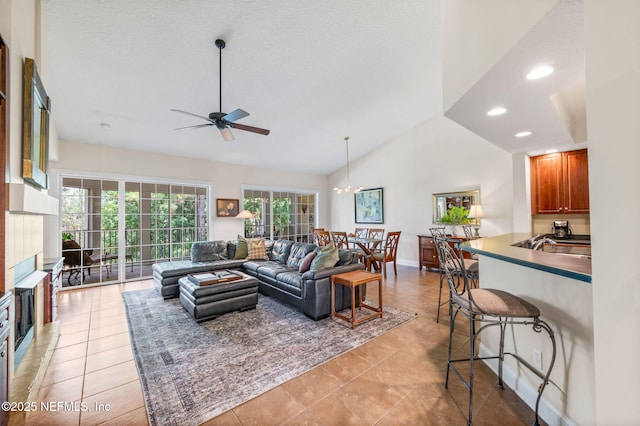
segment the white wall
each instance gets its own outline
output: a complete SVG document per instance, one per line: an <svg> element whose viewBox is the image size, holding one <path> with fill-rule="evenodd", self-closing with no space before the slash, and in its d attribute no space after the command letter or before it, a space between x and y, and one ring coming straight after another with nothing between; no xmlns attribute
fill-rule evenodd
<svg viewBox="0 0 640 426"><path fill-rule="evenodd" d="M384 227L386 231L402 231L397 257L399 263L418 266L418 243L416 235L429 233L428 229L432 224L432 194L480 188L482 205L486 218L482 219L480 231L482 235L495 235L512 232L512 204L513 200L511 155L443 116L439 115L423 122L404 134L400 135L364 157L350 164L351 185L361 185L367 188L383 187L384 205ZM353 232L355 224L353 195L331 193L331 230ZM346 185L346 172L344 168L329 176L329 188ZM375 225L358 225L368 227Z"/></svg>
<svg viewBox="0 0 640 426"><path fill-rule="evenodd" d="M538 307L542 313L541 319L549 324L555 335L557 353L549 384L544 391L540 415L549 424L566 424L587 425L595 424L594 405L595 397L593 367L594 362L593 343L592 284L533 269L485 256L480 256L480 283L491 283L491 288L503 290L524 298ZM516 353L534 366L534 351L541 351L543 368L547 369L551 360L552 348L547 332L536 333L531 326L515 326L508 329L505 341L505 351ZM530 406L534 406L540 379L524 368L519 368L514 357L505 357L505 377L508 386L518 393ZM492 356L499 352L499 332L496 327L484 331L481 338L483 350Z"/></svg>
<svg viewBox="0 0 640 426"><path fill-rule="evenodd" d="M242 199L241 185L256 185L292 189L318 190L321 202L318 217L318 226L328 226L330 205L322 200L328 200L327 176L287 172L265 168L257 168L144 152L113 148L100 145L75 143L67 141L59 141L59 160L50 162L54 173L60 170L97 173L109 176L139 177L169 179L176 181L194 181L211 185L212 239L233 239L238 234L243 232L243 221L238 219L215 217L215 198L223 198ZM54 233L46 239L54 242L47 245L46 252L59 250L58 240ZM50 227L57 226L57 217L49 222Z"/></svg>
<svg viewBox="0 0 640 426"><path fill-rule="evenodd" d="M556 4L558 0L447 0L441 2L442 11L443 47L443 77L445 81L443 96L444 111L446 111L465 93L523 36Z"/></svg>
<svg viewBox="0 0 640 426"><path fill-rule="evenodd" d="M640 145L640 26L640 2L633 0L602 1L598 0L585 0L585 35L587 106L589 145L589 182L591 209L593 283L596 393L596 424L637 424L640 417L640 337L640 274L637 264L640 257L640 223L628 213L640 211L639 183ZM623 233L614 231L617 225L623 225ZM621 206L618 200L625 200Z"/></svg>

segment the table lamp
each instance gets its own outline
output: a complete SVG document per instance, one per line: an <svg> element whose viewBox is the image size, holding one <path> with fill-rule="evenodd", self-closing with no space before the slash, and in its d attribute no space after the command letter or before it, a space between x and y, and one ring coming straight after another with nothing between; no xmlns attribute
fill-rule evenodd
<svg viewBox="0 0 640 426"><path fill-rule="evenodd" d="M475 204L470 206L470 211L468 215L469 218L474 218L475 220L475 227L474 225L475 232L475 236L479 238L479 218L485 217L484 216L483 211L481 205L477 204Z"/></svg>

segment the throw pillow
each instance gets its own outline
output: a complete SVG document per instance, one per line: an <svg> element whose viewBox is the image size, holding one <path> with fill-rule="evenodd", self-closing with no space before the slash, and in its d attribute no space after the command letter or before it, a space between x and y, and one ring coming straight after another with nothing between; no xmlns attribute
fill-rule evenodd
<svg viewBox="0 0 640 426"><path fill-rule="evenodd" d="M316 250L317 255L313 260L310 267L312 271L331 268L335 266L339 259L338 249L331 243L323 247L318 247Z"/></svg>
<svg viewBox="0 0 640 426"><path fill-rule="evenodd" d="M247 259L254 260L268 260L266 249L265 241L259 237L254 239L248 239L247 242L248 250L248 254Z"/></svg>
<svg viewBox="0 0 640 426"><path fill-rule="evenodd" d="M248 247L247 240L243 237L239 235L237 237L236 249L234 259L245 259L248 255Z"/></svg>
<svg viewBox="0 0 640 426"><path fill-rule="evenodd" d="M312 262L317 255L318 254L315 251L308 253L302 260L299 267L299 273L303 273L309 270Z"/></svg>

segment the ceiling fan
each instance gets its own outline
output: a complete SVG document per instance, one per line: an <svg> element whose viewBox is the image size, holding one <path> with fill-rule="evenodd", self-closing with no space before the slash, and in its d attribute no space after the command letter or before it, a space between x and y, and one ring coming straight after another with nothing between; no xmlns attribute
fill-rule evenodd
<svg viewBox="0 0 640 426"><path fill-rule="evenodd" d="M226 46L225 41L221 39L217 39L214 44L219 50L219 55L220 59L219 64L220 73L219 80L219 96L220 100L219 107L220 112L211 112L208 117L177 109L169 110L203 119L208 123L197 125L184 127L173 129L180 130L198 128L210 126L216 126L220 131L225 141L230 141L235 140L230 128L266 135L270 134L270 130L241 124L234 122L250 115L249 113L241 109L237 109L229 113L222 113L222 49Z"/></svg>

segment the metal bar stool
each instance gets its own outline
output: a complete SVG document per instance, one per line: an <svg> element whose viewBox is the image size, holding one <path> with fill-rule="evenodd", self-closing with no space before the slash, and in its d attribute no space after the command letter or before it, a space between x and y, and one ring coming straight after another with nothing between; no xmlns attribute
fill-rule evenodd
<svg viewBox="0 0 640 426"><path fill-rule="evenodd" d="M502 370L505 355L511 355L543 380L538 389L538 395L535 406L535 425L539 425L538 410L541 397L548 382L556 358L556 344L553 330L546 322L540 319L540 310L528 301L502 290L481 288L473 288L470 275L465 269L464 260L445 238L434 237L444 271L450 290L450 308L451 306L449 344L445 388L448 388L450 370L456 373L469 392L468 417L468 425L472 425L472 414L474 367L474 360L498 359L498 387L503 389ZM520 325L531 326L535 332L539 333L543 330L547 332L551 341L553 350L548 369L543 374L517 354L504 351L504 340L507 326ZM456 318L459 313L469 320L470 344L468 359L452 359L452 341ZM483 357L476 356L477 339L481 332L492 326L500 326L499 354L495 356ZM454 363L469 362L469 376L468 382L456 368ZM476 321L480 326L476 331Z"/></svg>

